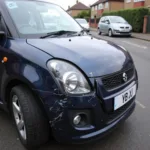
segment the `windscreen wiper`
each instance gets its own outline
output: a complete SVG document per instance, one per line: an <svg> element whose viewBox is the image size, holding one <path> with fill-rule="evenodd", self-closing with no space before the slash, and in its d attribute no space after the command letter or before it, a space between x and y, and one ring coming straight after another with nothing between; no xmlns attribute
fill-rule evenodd
<svg viewBox="0 0 150 150"><path fill-rule="evenodd" d="M42 39L53 36L60 36L66 34L70 35L78 33L75 31L71 31L61 30L59 31L47 33L46 35L39 37Z"/></svg>

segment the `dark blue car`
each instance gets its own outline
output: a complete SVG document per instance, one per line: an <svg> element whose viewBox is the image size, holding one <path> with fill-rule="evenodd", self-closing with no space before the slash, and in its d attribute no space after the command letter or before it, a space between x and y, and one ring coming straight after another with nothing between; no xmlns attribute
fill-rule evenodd
<svg viewBox="0 0 150 150"><path fill-rule="evenodd" d="M83 143L100 138L111 131L116 125L128 118L135 108L135 99L138 86L138 79L136 70L132 59L128 51L122 47L114 44L110 42L96 39L89 36L74 19L69 16L61 7L44 1L22 0L0 0L0 89L0 105L4 110L9 111L13 118L21 141L25 147L32 148L40 146L48 141L50 134L59 142L72 143Z"/></svg>

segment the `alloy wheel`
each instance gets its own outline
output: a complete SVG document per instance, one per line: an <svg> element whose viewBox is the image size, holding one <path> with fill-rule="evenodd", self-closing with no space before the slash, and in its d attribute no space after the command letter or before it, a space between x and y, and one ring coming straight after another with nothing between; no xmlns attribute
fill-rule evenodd
<svg viewBox="0 0 150 150"><path fill-rule="evenodd" d="M109 35L111 38L112 34L112 31L110 29L109 31Z"/></svg>
<svg viewBox="0 0 150 150"><path fill-rule="evenodd" d="M20 105L19 101L19 97L18 99L17 95L13 95L12 100L12 105L14 117L17 127L21 137L25 140L26 140L26 130L24 122L24 120Z"/></svg>

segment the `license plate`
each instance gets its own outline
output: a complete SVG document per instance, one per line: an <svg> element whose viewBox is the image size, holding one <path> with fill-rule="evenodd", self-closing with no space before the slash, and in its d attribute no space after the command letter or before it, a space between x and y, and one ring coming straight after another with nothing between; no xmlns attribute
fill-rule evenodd
<svg viewBox="0 0 150 150"><path fill-rule="evenodd" d="M136 85L133 86L133 87L129 89L125 92L114 98L114 110L116 110L124 105L132 99L136 94Z"/></svg>
<svg viewBox="0 0 150 150"><path fill-rule="evenodd" d="M125 29L123 30L121 31L123 32L129 32L129 29Z"/></svg>

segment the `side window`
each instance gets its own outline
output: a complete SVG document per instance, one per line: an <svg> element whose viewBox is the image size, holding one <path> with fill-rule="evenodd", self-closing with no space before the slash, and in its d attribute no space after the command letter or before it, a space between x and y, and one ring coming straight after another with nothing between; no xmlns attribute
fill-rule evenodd
<svg viewBox="0 0 150 150"><path fill-rule="evenodd" d="M102 23L106 22L105 21L105 17L102 17L101 20Z"/></svg>
<svg viewBox="0 0 150 150"><path fill-rule="evenodd" d="M109 18L107 17L105 17L105 22L106 24L110 24Z"/></svg>

